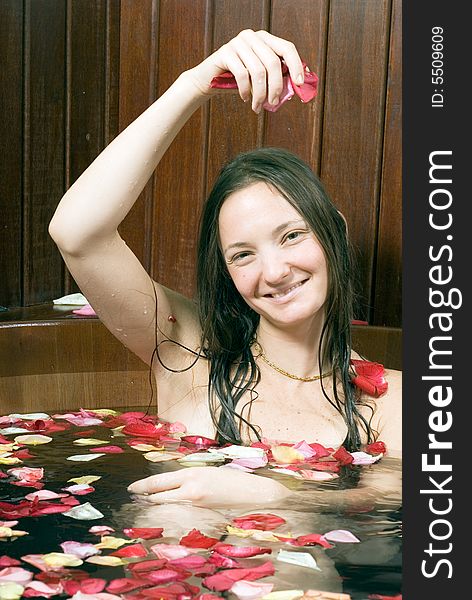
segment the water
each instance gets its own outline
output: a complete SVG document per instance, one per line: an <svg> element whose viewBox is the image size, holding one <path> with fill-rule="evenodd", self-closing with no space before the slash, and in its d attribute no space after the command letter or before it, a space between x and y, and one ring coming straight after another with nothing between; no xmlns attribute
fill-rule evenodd
<svg viewBox="0 0 472 600"><path fill-rule="evenodd" d="M164 527L164 538L142 543L148 547L159 542L176 543L194 527L206 534L231 544L270 547L272 554L242 560L243 566L254 566L273 559L276 570L275 575L259 581L275 583L273 591L292 589L315 589L350 594L353 600L368 600L369 594L398 595L401 589L401 515L397 498L388 498L379 506L367 512L348 512L340 507L331 506L329 511L318 512L316 503L310 511L311 490L340 490L358 486L357 472L368 469L370 478L387 474L398 477L401 465L393 459L384 458L380 463L367 467L348 468L338 479L320 484L304 482L282 475L275 476L279 481L299 490L305 490L307 501L297 506L292 503L287 507L251 510L212 510L181 504L151 506L131 498L126 488L132 481L153 474L180 467L177 462L151 463L144 459L142 452L133 449L126 443L137 437L127 436L100 425L78 427L74 425L64 432L41 432L53 438L52 443L28 448L34 457L15 465L0 465L5 474L10 467L44 467L44 489L61 492L69 479L85 475L97 475L102 478L93 484L95 492L76 498L82 503L89 502L104 515L102 519L79 521L60 514L20 518L16 529L28 531L29 535L0 544L0 554L16 558L26 555L61 551L60 543L67 541L98 543L101 539L87 531L93 525L109 525L117 531L113 535L126 538L122 530L126 527ZM273 532L279 535L304 535L341 529L351 531L361 543L335 543L331 549L316 547L294 547L277 542L269 542L227 535L226 527L234 517L251 512L269 512L285 518L286 523ZM87 454L93 450L93 446L78 446L72 442L82 437L101 439L124 449L122 454L108 454L90 462L74 462L66 460L70 455ZM283 563L275 559L280 548L289 551L308 552L314 556L321 571ZM35 488L11 485L14 477L0 479L0 501L18 503ZM85 563L79 567L93 577L103 577L108 580L129 575L122 567L105 567ZM210 593L201 583L201 578L193 577L187 581L199 586L203 593ZM7 434L6 438L12 441L16 434ZM31 565L23 564L25 568L37 572ZM169 444L175 451L178 441ZM0 515L0 521L9 519ZM57 418L56 423L65 423ZM151 553L147 558L155 559Z"/></svg>

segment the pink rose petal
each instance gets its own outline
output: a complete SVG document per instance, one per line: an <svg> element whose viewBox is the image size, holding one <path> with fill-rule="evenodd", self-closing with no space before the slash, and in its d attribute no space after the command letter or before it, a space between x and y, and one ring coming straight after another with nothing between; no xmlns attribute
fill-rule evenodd
<svg viewBox="0 0 472 600"><path fill-rule="evenodd" d="M87 543L82 543L74 541L67 541L60 544L61 547L64 553L69 554L73 554L83 559L100 553L100 550L96 548L93 544Z"/></svg>
<svg viewBox="0 0 472 600"><path fill-rule="evenodd" d="M96 535L100 535L100 536L115 532L115 531L112 527L106 526L92 526L88 531L88 532Z"/></svg>
<svg viewBox="0 0 472 600"><path fill-rule="evenodd" d="M188 556L191 554L198 552L199 550L179 545L159 543L151 546L150 550L159 558L170 560L174 560Z"/></svg>
<svg viewBox="0 0 472 600"><path fill-rule="evenodd" d="M21 567L12 566L10 567L6 567L0 570L0 582L14 582L19 584L24 585L33 579L33 573Z"/></svg>
<svg viewBox="0 0 472 600"><path fill-rule="evenodd" d="M274 583L265 583L241 580L234 583L230 590L233 593L241 600L256 600L271 592L274 586Z"/></svg>
<svg viewBox="0 0 472 600"><path fill-rule="evenodd" d="M37 491L26 495L25 498L32 501L36 499L40 500L45 500L56 499L60 498L67 497L68 494L59 494L50 490L46 490L42 489L42 490Z"/></svg>
<svg viewBox="0 0 472 600"><path fill-rule="evenodd" d="M28 583L22 597L45 597L47 598L61 594L63 592L62 583L47 583L39 581L32 581Z"/></svg>
<svg viewBox="0 0 472 600"><path fill-rule="evenodd" d="M381 454L375 456L368 454L364 452L351 452L354 459L352 464L357 465L369 465L374 463L381 459L383 455Z"/></svg>
<svg viewBox="0 0 472 600"><path fill-rule="evenodd" d="M328 540L333 542L346 543L357 543L361 541L350 532L346 530L333 530L324 534L323 537Z"/></svg>

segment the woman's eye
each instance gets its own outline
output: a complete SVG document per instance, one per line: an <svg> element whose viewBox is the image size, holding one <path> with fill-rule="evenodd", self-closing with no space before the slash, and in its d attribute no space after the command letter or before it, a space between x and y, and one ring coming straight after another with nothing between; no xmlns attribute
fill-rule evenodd
<svg viewBox="0 0 472 600"><path fill-rule="evenodd" d="M231 262L230 260L231 263L240 262L251 255L250 254L249 252L242 252L232 257Z"/></svg>
<svg viewBox="0 0 472 600"><path fill-rule="evenodd" d="M294 231L287 234L284 241L293 241L297 239L301 236L303 232L299 231Z"/></svg>

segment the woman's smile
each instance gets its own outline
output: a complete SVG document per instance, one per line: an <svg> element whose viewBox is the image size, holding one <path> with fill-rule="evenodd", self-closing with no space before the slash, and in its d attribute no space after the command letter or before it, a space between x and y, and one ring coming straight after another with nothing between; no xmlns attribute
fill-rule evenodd
<svg viewBox="0 0 472 600"><path fill-rule="evenodd" d="M289 301L295 296L296 296L301 287L309 280L307 278L280 291L264 294L264 297L272 300L278 303L284 303Z"/></svg>

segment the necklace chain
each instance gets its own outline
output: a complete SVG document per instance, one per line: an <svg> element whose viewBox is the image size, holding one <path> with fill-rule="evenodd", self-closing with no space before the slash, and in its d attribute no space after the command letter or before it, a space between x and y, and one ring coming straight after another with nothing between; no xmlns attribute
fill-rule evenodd
<svg viewBox="0 0 472 600"><path fill-rule="evenodd" d="M323 377L327 377L331 375L332 371L316 375L309 377L301 377L291 373L285 370L278 366L268 359L263 350L259 342L255 341L253 345L255 349L258 353L255 358L261 357L263 361L275 370L281 374L292 379L305 382L311 382L319 380Z"/></svg>

